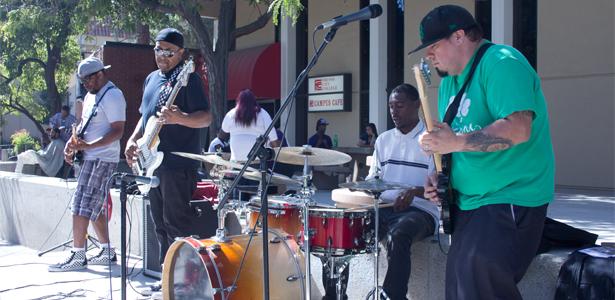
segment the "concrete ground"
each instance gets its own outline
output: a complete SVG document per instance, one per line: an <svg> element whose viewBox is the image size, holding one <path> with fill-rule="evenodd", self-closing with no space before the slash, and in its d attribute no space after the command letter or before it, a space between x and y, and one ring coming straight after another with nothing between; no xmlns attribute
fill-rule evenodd
<svg viewBox="0 0 615 300"><path fill-rule="evenodd" d="M111 266L111 270L106 266L89 266L84 270L69 272L52 273L47 271L47 266L61 261L66 257L68 251L54 251L38 257L36 250L17 245L11 245L0 240L0 300L43 299L51 300L62 299L121 299L121 270L119 264ZM150 299L144 292L149 290L148 285L153 284L156 280L142 275L140 259L129 258L128 269L127 299Z"/></svg>
<svg viewBox="0 0 615 300"><path fill-rule="evenodd" d="M109 279L109 269L105 266L91 266L82 271L59 273L49 273L46 266L63 260L68 250L51 252L38 258L36 250L17 245L13 245L0 241L0 300L29 299L121 299L120 288L120 266L116 265L111 267L111 283ZM579 228L599 234L598 244L605 242L615 242L615 197L612 191L585 191L560 189L556 195L556 200L550 205L549 216ZM363 299L372 287L373 277L373 255L358 255L351 260L351 271L348 292L349 299ZM150 299L146 292L149 286L157 280L142 275L142 264L138 258L130 258L129 263L129 281L127 299ZM312 275L318 287L318 293L322 293L321 274L321 265L318 258L312 257ZM380 270L386 269L386 261L382 261ZM380 282L385 277L381 270Z"/></svg>

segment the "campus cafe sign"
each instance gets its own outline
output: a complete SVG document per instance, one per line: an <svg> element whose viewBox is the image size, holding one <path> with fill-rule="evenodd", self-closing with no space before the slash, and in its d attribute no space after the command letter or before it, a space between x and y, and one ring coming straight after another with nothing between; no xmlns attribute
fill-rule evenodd
<svg viewBox="0 0 615 300"><path fill-rule="evenodd" d="M329 75L325 76L311 77L308 78L308 111L311 112L334 111L351 111L351 106L352 102L351 95L351 74L347 74Z"/></svg>

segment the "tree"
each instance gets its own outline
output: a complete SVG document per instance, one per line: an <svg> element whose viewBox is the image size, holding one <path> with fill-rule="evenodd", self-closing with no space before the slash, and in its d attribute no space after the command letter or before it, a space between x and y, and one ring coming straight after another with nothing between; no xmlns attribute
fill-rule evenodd
<svg viewBox="0 0 615 300"><path fill-rule="evenodd" d="M44 131L40 124L49 113L59 111L62 105L62 99L66 95L69 81L75 69L76 64L80 57L78 46L72 37L75 33L84 29L87 18L82 9L78 0L56 0L52 1L36 0L23 1L9 0L0 0L0 102L4 109L20 112L33 121L46 138Z"/></svg>
<svg viewBox="0 0 615 300"><path fill-rule="evenodd" d="M237 38L251 33L265 26L273 16L278 16L282 14L295 20L302 8L299 0L276 0L270 1L260 0L249 0L250 4L255 5L265 3L269 5L269 9L252 22L239 28L235 27L236 0L220 0L220 8L218 14L218 35L214 51L214 42L200 13L204 9L202 5L203 0L135 0L131 1L106 2L112 6L119 5L120 9L116 8L111 10L121 12L124 18L113 18L117 19L126 19L126 14L130 13L134 16L142 14L143 12L156 11L166 16L171 15L177 15L185 21L194 35L199 48L204 58L207 69L207 75L211 108L214 120L210 128L216 133L219 129L226 109L227 91L228 61L229 53Z"/></svg>

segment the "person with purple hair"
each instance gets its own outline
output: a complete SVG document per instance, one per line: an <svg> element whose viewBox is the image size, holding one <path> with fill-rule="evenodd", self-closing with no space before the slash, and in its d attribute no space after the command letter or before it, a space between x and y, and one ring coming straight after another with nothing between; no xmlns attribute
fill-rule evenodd
<svg viewBox="0 0 615 300"><path fill-rule="evenodd" d="M230 110L225 116L222 123L222 131L230 134L231 161L246 161L248 154L256 140L260 135L264 134L268 126L271 124L272 120L269 114L257 104L255 94L249 89L244 89L238 95L236 99L236 107ZM269 146L274 147L279 147L279 143L276 131L272 130L268 134Z"/></svg>

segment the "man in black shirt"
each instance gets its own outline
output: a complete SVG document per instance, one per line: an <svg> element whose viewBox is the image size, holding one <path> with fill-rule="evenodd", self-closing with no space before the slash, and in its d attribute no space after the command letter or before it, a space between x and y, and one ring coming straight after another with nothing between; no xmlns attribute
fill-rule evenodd
<svg viewBox="0 0 615 300"><path fill-rule="evenodd" d="M193 235L208 236L214 235L217 221L213 218L199 218L188 204L196 188L198 161L180 157L170 152L179 152L200 153L201 146L199 135L199 129L210 125L212 119L203 83L196 73L190 73L187 86L180 89L173 105L168 109L165 104L181 70L186 56L182 35L177 29L165 28L158 33L154 50L156 63L159 69L149 74L145 81L142 102L139 110L142 116L127 143L125 154L129 165L135 161L137 148L136 141L142 137L149 118L154 115L158 116L158 122L163 125L159 133L160 144L157 149L165 154L161 166L153 172L160 180L159 186L150 190L148 194L151 205L151 212L160 248L160 263L162 264L167 251L175 238Z"/></svg>

